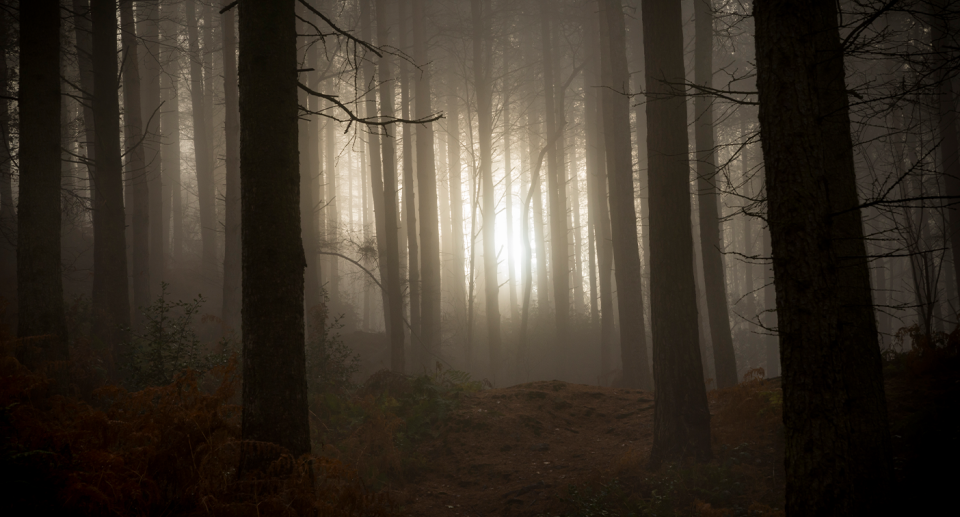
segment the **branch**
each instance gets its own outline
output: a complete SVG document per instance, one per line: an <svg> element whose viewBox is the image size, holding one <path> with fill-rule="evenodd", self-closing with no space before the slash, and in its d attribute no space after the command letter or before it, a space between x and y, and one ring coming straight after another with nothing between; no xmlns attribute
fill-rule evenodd
<svg viewBox="0 0 960 517"><path fill-rule="evenodd" d="M377 48L362 40L354 36L348 32L340 28L322 13L313 7L305 0L297 0L305 7L320 18L338 33L342 35L369 50L379 57L383 57L381 53Z"/></svg>
<svg viewBox="0 0 960 517"><path fill-rule="evenodd" d="M382 120L378 117L373 118L369 117L361 118L351 111L344 103L339 100L337 96L326 94L316 91L299 82L298 87L302 90L312 95L328 100L344 111L350 117L347 119L340 119L318 111L304 110L306 113L319 115L328 117L339 122L346 122L351 123L356 122L364 124L368 126L385 126L397 123L420 124L429 123L443 118L443 114L436 114L428 118L411 120L407 119L392 117Z"/></svg>

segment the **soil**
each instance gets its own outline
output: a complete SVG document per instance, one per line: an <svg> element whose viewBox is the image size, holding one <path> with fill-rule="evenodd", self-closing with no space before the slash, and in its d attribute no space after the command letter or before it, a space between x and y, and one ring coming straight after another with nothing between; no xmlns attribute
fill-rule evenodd
<svg viewBox="0 0 960 517"><path fill-rule="evenodd" d="M568 486L584 480L594 473L632 455L647 456L652 442L653 418L653 394L637 390L607 388L554 381L545 381L482 391L467 398L450 418L437 438L421 444L418 452L427 459L430 467L419 474L415 482L393 492L406 514L428 516L487 515L535 515L546 509L549 501L566 491Z"/></svg>

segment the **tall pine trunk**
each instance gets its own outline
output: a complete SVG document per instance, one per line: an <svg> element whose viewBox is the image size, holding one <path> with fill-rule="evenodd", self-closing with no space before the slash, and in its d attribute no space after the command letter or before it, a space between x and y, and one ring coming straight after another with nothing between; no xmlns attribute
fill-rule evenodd
<svg viewBox="0 0 960 517"><path fill-rule="evenodd" d="M691 454L703 461L711 456L710 419L701 362L693 255L689 176L686 98L666 82L679 83L684 81L682 21L680 4L669 0L642 0L642 12L644 36L648 164L650 214L651 278L651 319L653 343L653 360L656 402L654 420L654 440L650 458L655 462ZM627 317L621 310L621 323Z"/></svg>
<svg viewBox="0 0 960 517"><path fill-rule="evenodd" d="M381 144L383 171L383 202L386 250L386 263L380 265L387 268L387 280L386 289L389 303L385 307L385 315L391 346L391 370L402 374L405 368L403 314L403 304L400 277L398 208L397 203L396 139L389 132L397 130L392 126L384 126ZM379 60L379 76L380 114L382 120L390 120L395 116L394 107L395 88L394 65L389 57L385 56ZM382 47L389 45L388 33L389 19L387 12L387 0L376 0L377 44Z"/></svg>
<svg viewBox="0 0 960 517"><path fill-rule="evenodd" d="M200 217L200 229L202 244L202 271L205 281L213 282L217 275L217 255L216 234L217 224L215 205L215 190L211 144L208 138L209 134L206 101L204 89L203 58L199 48L198 22L196 15L196 0L186 0L186 22L188 37L190 68L190 86L193 126L193 136L197 183L197 189Z"/></svg>
<svg viewBox="0 0 960 517"><path fill-rule="evenodd" d="M644 303L642 289L640 253L637 236L637 220L634 201L634 185L630 147L629 101L625 94L629 89L629 79L626 59L624 19L620 0L601 0L601 64L604 87L601 92L608 176L612 247L616 269L617 296L620 318L621 355L623 366L623 381L625 386L644 389L651 387L644 320Z"/></svg>
<svg viewBox="0 0 960 517"><path fill-rule="evenodd" d="M707 309L711 339L713 346L717 387L721 389L735 385L738 381L736 360L733 347L727 301L725 273L723 260L722 229L719 217L715 144L715 131L713 125L712 97L700 95L695 98L695 129L697 162L696 167L698 192L700 239ZM695 0L695 83L701 87L712 88L713 42L713 0Z"/></svg>
<svg viewBox="0 0 960 517"><path fill-rule="evenodd" d="M761 141L764 152L783 370L783 394L787 513L791 515L874 515L882 513L891 485L891 456L880 355L875 326L856 185L849 115L836 3L826 0L813 2L765 0L755 4L758 85L760 109Z"/></svg>
<svg viewBox="0 0 960 517"><path fill-rule="evenodd" d="M224 241L222 319L228 329L239 331L241 324L241 288L242 284L241 235L240 140L238 83L234 21L235 17L234 10L230 9L224 13L221 26L223 53L223 61L225 136L225 167L226 171ZM229 4L229 0L223 0L224 5Z"/></svg>
<svg viewBox="0 0 960 517"><path fill-rule="evenodd" d="M410 320L411 330L414 335L411 339L411 343L418 339L421 333L420 298L420 273L417 222L416 193L414 184L413 145L414 128L408 125L403 128L402 150L403 218L406 232L407 262ZM459 189L460 176L459 139L449 133L447 138L448 150L456 146L456 154L449 154L448 164L451 198L451 224L453 231L453 262L457 265L456 258L461 257L460 271L462 271L462 251L458 252L456 237L457 233L457 208L461 211L459 238L462 244L462 205L460 201L459 191L454 188L455 183ZM399 11L399 31L400 49L407 54L411 53L408 27L411 10L409 0L402 0L397 3ZM410 120L410 109L411 95L407 60L400 60L401 106L401 117ZM456 110L447 107L448 128L457 126L458 119ZM452 107L456 108L455 99Z"/></svg>
<svg viewBox="0 0 960 517"><path fill-rule="evenodd" d="M490 372L495 383L500 369L500 351L502 343L496 241L496 205L492 166L493 109L492 102L492 66L490 28L490 9L483 13L480 0L471 0L471 6L473 37L473 69L477 100L480 173L482 187L483 231L483 246L485 301L488 346L490 357Z"/></svg>
<svg viewBox="0 0 960 517"><path fill-rule="evenodd" d="M441 278L439 228L433 127L431 122L417 126L417 176L419 195L420 228L422 289L421 315L422 321L422 340L428 352L439 355L441 334ZM431 73L427 51L425 23L426 19L425 0L413 0L413 19L414 61L423 68L415 80L416 104L416 119L428 118L432 113L430 85Z"/></svg>
<svg viewBox="0 0 960 517"><path fill-rule="evenodd" d="M183 238L183 220L180 157L180 130L179 97L180 53L178 47L178 31L179 6L161 5L163 19L161 27L164 44L161 49L161 55L164 72L161 78L161 86L164 103L161 114L160 123L163 142L161 162L163 183L163 210L164 240L169 246L169 257L173 263L179 262L182 256Z"/></svg>
<svg viewBox="0 0 960 517"><path fill-rule="evenodd" d="M132 214L132 277L135 315L134 322L138 327L144 319L140 309L150 305L149 236L149 177L146 169L144 139L142 121L141 96L138 53L138 38L134 21L132 1L125 1L120 4L121 26L121 39L124 63L123 71L124 138L126 161L126 176L132 192L132 206L126 207Z"/></svg>
<svg viewBox="0 0 960 517"><path fill-rule="evenodd" d="M91 0L93 73L95 86L93 107L96 137L97 172L94 210L98 212L94 220L94 273L91 306L93 314L93 336L112 349L115 361L122 361L126 351L119 348L126 338L123 329L130 326L130 317L123 195L123 170L121 158L119 98L116 84L118 72L116 36L117 29L116 0Z"/></svg>
<svg viewBox="0 0 960 517"><path fill-rule="evenodd" d="M269 442L285 448L295 457L310 452L304 342L303 287L305 260L301 237L299 203L297 64L295 0L258 1L241 0L239 34L239 78L241 206L242 218L243 387L242 438L246 440ZM276 458L258 457L263 448L248 447L242 451L242 468L254 468Z"/></svg>
<svg viewBox="0 0 960 517"><path fill-rule="evenodd" d="M162 167L161 140L161 77L162 73L159 34L159 0L139 0L137 4L137 31L143 42L140 53L142 98L141 102L144 137L143 141L145 165L144 174L148 184L148 196L149 256L148 261L150 289L155 289L163 279L167 246L163 234L162 185L161 173Z"/></svg>
<svg viewBox="0 0 960 517"><path fill-rule="evenodd" d="M61 272L60 151L61 116L60 67L60 20L57 0L40 0L20 4L20 55L30 57L20 61L19 107L20 111L20 173L17 221L17 253L18 337L48 335L39 345L40 351L36 356L24 347L18 350L18 357L28 365L45 360L65 360L68 356L67 332L64 308Z"/></svg>

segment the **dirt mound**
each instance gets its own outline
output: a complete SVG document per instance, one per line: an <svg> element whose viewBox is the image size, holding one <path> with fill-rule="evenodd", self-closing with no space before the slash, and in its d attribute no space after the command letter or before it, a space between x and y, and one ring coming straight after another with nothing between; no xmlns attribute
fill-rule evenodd
<svg viewBox="0 0 960 517"><path fill-rule="evenodd" d="M534 515L545 509L547 502L601 468L606 468L629 456L647 456L652 441L653 419L653 396L640 390L606 388L553 381L529 383L502 389L485 390L466 398L440 429L435 439L422 442L417 450L429 463L414 482L393 493L408 515Z"/></svg>

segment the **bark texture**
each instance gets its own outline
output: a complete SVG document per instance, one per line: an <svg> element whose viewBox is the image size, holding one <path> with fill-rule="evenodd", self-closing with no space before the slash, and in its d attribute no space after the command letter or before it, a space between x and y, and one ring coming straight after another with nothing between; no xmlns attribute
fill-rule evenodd
<svg viewBox="0 0 960 517"><path fill-rule="evenodd" d="M304 343L303 284L305 260L301 237L299 203L297 67L295 0L260 1L241 0L239 7L239 101L241 132L240 160L242 227L243 408L242 439L270 442L284 447L295 456L310 452ZM263 460L247 449L243 465L252 467Z"/></svg>
<svg viewBox="0 0 960 517"><path fill-rule="evenodd" d="M882 513L891 485L890 447L879 350L870 296L870 286L858 202L836 3L826 0L813 2L765 0L755 5L761 134L765 165L783 371L786 485L786 508L788 515L874 515Z"/></svg>
<svg viewBox="0 0 960 517"><path fill-rule="evenodd" d="M647 136L650 215L651 277L651 316L655 389L656 396L654 435L651 458L655 462L690 454L703 461L711 456L710 419L701 361L693 258L694 254L691 223L686 99L667 84L684 82L682 21L680 4L669 0L643 0L642 7L647 95ZM627 317L621 312L622 323Z"/></svg>
<svg viewBox="0 0 960 517"><path fill-rule="evenodd" d="M235 13L233 8L223 14L221 28L223 51L223 61L225 136L225 170L226 174L225 203L225 236L224 243L222 319L228 328L239 332L241 325L241 297L242 275L241 242L240 142L238 83L236 53L236 38L234 26ZM229 0L224 0L223 4L229 4Z"/></svg>
<svg viewBox="0 0 960 517"><path fill-rule="evenodd" d="M61 255L60 242L61 225L60 202L60 118L61 114L59 46L60 42L60 20L57 0L40 0L20 4L20 35L21 55L31 57L20 62L19 104L21 121L20 128L20 174L18 207L17 251L18 337L49 335L40 342L37 356L24 348L18 349L18 356L28 364L46 360L66 360L68 353L60 259Z"/></svg>

